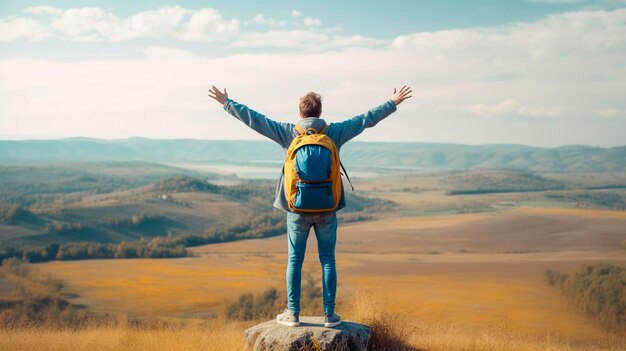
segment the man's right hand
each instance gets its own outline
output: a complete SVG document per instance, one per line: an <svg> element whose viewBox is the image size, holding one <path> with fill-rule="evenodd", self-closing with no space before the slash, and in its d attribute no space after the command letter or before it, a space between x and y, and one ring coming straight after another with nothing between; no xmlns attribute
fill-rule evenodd
<svg viewBox="0 0 626 351"><path fill-rule="evenodd" d="M408 95L412 93L411 87L404 86L399 90L401 91L397 92L395 87L391 98L396 105L398 105L405 100L412 97L412 95Z"/></svg>
<svg viewBox="0 0 626 351"><path fill-rule="evenodd" d="M213 85L211 89L209 89L209 93L208 95L209 97L214 99L223 105L224 103L228 98L228 94L226 90L226 88L224 88L224 93L220 92L220 90L214 86Z"/></svg>

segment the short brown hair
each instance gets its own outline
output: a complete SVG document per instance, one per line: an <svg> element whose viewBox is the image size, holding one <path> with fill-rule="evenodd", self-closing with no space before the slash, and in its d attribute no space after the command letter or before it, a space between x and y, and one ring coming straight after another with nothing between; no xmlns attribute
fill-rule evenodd
<svg viewBox="0 0 626 351"><path fill-rule="evenodd" d="M322 110L322 98L318 93L310 92L304 96L300 98L299 109L302 117L320 117Z"/></svg>

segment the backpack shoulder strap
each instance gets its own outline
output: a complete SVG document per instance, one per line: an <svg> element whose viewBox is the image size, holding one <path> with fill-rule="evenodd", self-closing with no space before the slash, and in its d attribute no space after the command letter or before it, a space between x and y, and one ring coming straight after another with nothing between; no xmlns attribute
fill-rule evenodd
<svg viewBox="0 0 626 351"><path fill-rule="evenodd" d="M294 124L294 127L297 132L301 135L305 135L306 134L306 130L299 125L298 124ZM323 134L327 128L328 126L329 125L325 125L318 131L316 131L318 135L319 134Z"/></svg>
<svg viewBox="0 0 626 351"><path fill-rule="evenodd" d="M340 160L340 166L343 171L343 172L345 175L351 187L352 191L354 191L354 188L352 184L348 174L346 170L345 169L345 168L341 162Z"/></svg>
<svg viewBox="0 0 626 351"><path fill-rule="evenodd" d="M300 135L304 135L306 132L302 127L297 124L294 124L295 129Z"/></svg>

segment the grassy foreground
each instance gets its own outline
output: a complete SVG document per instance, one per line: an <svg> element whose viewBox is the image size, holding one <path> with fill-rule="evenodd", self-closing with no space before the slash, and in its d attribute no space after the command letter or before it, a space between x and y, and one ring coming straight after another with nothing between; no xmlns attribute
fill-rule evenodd
<svg viewBox="0 0 626 351"><path fill-rule="evenodd" d="M120 313L117 321L109 325L87 325L77 328L55 328L51 325L28 328L0 329L0 350L40 350L44 351L61 350L149 350L153 351L166 350L240 350L244 348L243 339L243 330L262 321L235 322L220 318L207 320L191 319L176 323L149 323L150 327L139 327ZM625 337L614 336L593 345L575 344L565 338L550 334L539 337L531 337L500 326L470 330L458 328L453 325L420 325L413 321L392 316L387 312L382 299L372 293L360 290L342 308L347 319L372 325L371 350L444 350L546 350L559 351L588 350L623 350L626 346Z"/></svg>

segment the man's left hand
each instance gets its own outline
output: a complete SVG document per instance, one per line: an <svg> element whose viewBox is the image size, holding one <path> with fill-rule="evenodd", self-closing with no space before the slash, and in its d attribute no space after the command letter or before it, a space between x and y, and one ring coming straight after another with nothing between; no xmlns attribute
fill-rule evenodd
<svg viewBox="0 0 626 351"><path fill-rule="evenodd" d="M228 94L225 87L223 93L217 88L213 85L211 89L209 89L209 93L208 95L209 97L214 99L223 105L224 103L228 98Z"/></svg>

